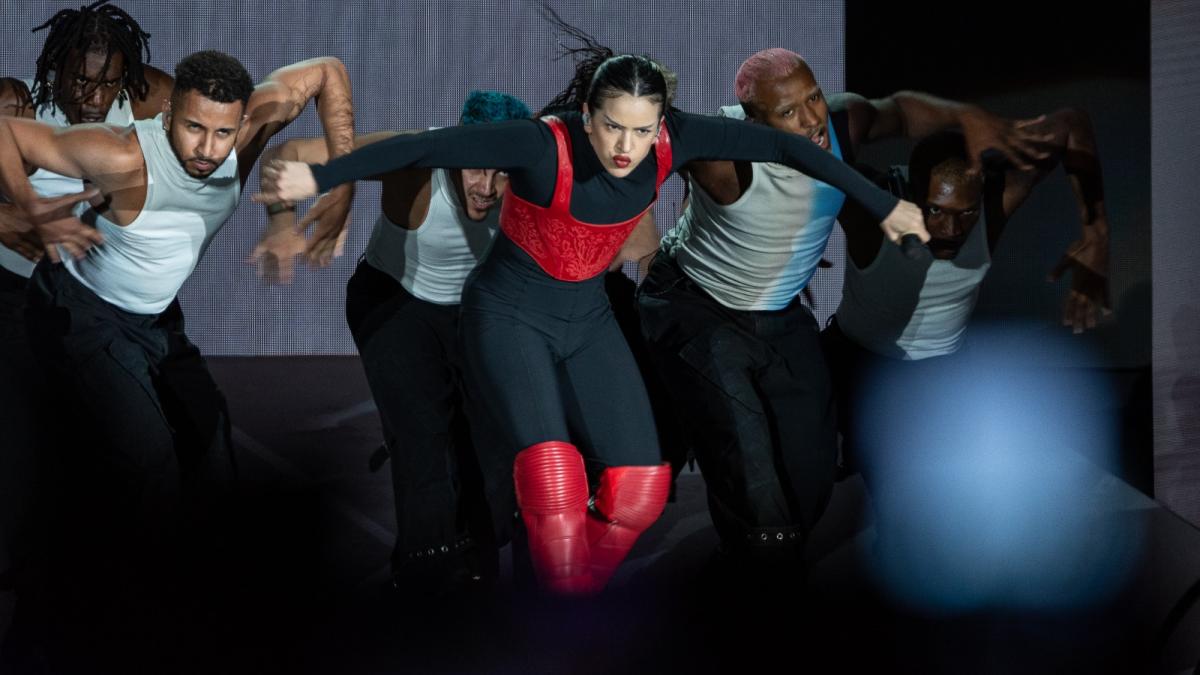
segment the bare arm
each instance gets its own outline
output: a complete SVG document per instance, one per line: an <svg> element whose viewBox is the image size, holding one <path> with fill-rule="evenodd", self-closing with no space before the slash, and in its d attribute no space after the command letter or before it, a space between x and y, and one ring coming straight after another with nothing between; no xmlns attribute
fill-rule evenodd
<svg viewBox="0 0 1200 675"><path fill-rule="evenodd" d="M1064 308L1063 325L1070 326L1076 334L1096 326L1098 313L1105 314L1111 312L1108 284L1109 227L1105 210L1102 172L1090 118L1081 110L1067 108L1046 116L1045 121L1037 126L1037 130L1053 139L1048 143L1049 157L1028 171L1013 170L1006 173L1003 200L1004 215L1009 217L1028 197L1036 185L1057 166L1061 164L1070 182L1080 215L1081 237L1070 245L1048 277L1053 282L1069 271L1071 275L1071 287Z"/></svg>
<svg viewBox="0 0 1200 675"><path fill-rule="evenodd" d="M353 111L348 71L341 61L332 57L323 57L302 61L274 71L256 87L247 107L248 126L239 138L237 148L244 172L248 172L270 139L300 115L310 100L316 100L317 112L325 133L325 144L329 157L338 157L352 152L354 145Z"/></svg>
<svg viewBox="0 0 1200 675"><path fill-rule="evenodd" d="M307 244L303 231L298 229L294 209L290 204L276 203L267 206L268 225L250 257L250 262L257 265L259 277L270 283L290 283L294 275L295 258L305 252ZM310 163L323 163L329 159L329 151L324 138L291 139L269 148L262 155L264 166L277 159ZM375 177L385 183L384 201L388 201L389 193L399 187L406 195L413 190L403 190L406 184L420 182L422 178L412 174L423 174L423 181L428 183L429 171L416 170L395 172ZM417 133L409 132L382 131L355 137L355 148L366 146L402 133ZM345 227L337 238L332 255L336 257L341 255L348 231Z"/></svg>
<svg viewBox="0 0 1200 675"><path fill-rule="evenodd" d="M1034 128L1050 140L1045 142L1046 158L1028 170L1011 170L1007 172L1004 196L1004 214L1010 217L1028 197L1035 186L1061 163L1070 180L1079 210L1082 223L1087 227L1105 219L1102 173L1090 118L1082 110L1067 108L1048 115Z"/></svg>
<svg viewBox="0 0 1200 675"><path fill-rule="evenodd" d="M978 168L984 150L998 151L1017 167L1031 168L1034 160L1046 159L1040 144L1046 138L1029 127L1037 120L1013 121L992 114L978 106L944 99L913 91L899 91L887 97L870 100L851 92L833 98L833 105L844 106L849 116L851 140L855 147L882 139L901 137L918 139L943 129L960 128L964 134L972 161Z"/></svg>
<svg viewBox="0 0 1200 675"><path fill-rule="evenodd" d="M75 203L95 196L98 190L91 188L79 194L51 199L41 199L28 180L26 164L64 175L85 179L105 194L144 191L144 164L133 130L97 124L78 125L62 128L18 118L0 117L0 190L23 212L46 246L46 251L52 260L58 261L56 245L61 245L74 255L81 256L92 246L102 241L100 234L77 219L69 212Z"/></svg>
<svg viewBox="0 0 1200 675"><path fill-rule="evenodd" d="M609 267L609 271L617 271L627 262L638 262L639 264L656 253L659 247L659 237L652 208L642 216L629 237L622 246L613 262Z"/></svg>
<svg viewBox="0 0 1200 675"><path fill-rule="evenodd" d="M141 99L134 98L130 105L135 119L147 119L152 118L162 112L166 103L170 99L174 84L174 77L152 66L146 65L144 69L144 74L149 85L149 89L145 98Z"/></svg>
<svg viewBox="0 0 1200 675"><path fill-rule="evenodd" d="M274 71L255 90L247 107L248 125L238 140L239 166L244 184L253 165L271 137L300 115L309 101L315 99L318 115L323 128L328 156L333 159L350 153L354 146L353 111L349 75L343 63L332 56L306 60ZM350 206L354 192L353 185L343 185L333 190L310 209L297 226L302 230L315 222L314 232L307 245L306 256L310 263L320 266L327 265L338 252L338 241L345 241L342 232L348 224Z"/></svg>
<svg viewBox="0 0 1200 675"><path fill-rule="evenodd" d="M31 261L38 262L44 253L44 248L27 214L14 204L0 203L0 243L11 250Z"/></svg>
<svg viewBox="0 0 1200 675"><path fill-rule="evenodd" d="M65 176L84 179L106 194L141 185L144 166L136 138L131 129L101 124L88 124L59 127L12 117L0 119L0 189L16 204L26 209L40 199L23 170L26 164Z"/></svg>
<svg viewBox="0 0 1200 675"><path fill-rule="evenodd" d="M39 261L46 250L29 215L18 206L10 201L4 194L0 194L0 244L34 262ZM33 119L35 114L31 92L24 82L18 79L6 77L0 79L0 116ZM35 167L26 162L22 162L26 175L30 175L36 171Z"/></svg>

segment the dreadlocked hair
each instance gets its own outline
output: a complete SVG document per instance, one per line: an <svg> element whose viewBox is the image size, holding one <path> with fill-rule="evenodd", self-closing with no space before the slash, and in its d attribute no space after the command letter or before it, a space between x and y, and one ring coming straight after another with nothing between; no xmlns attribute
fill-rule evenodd
<svg viewBox="0 0 1200 675"><path fill-rule="evenodd" d="M149 36L125 10L109 4L110 0L97 0L78 9L64 9L55 14L46 22L34 28L32 32L48 29L46 40L36 63L34 105L39 107L51 103L55 92L49 78L52 71L56 77L63 78L67 59L72 53L84 53L103 50L105 54L104 71L108 68L114 53L122 53L125 62L121 98L128 92L139 100L144 100L149 92L149 84L145 76L144 64L150 60Z"/></svg>
<svg viewBox="0 0 1200 675"><path fill-rule="evenodd" d="M575 62L575 73L568 85L539 112L538 116L579 109L585 101L592 110L600 108L601 99L615 98L623 93L647 97L663 106L664 112L671 107L677 81L675 74L646 55L617 54L584 31L567 23L548 5L543 4L540 9L542 16L562 33L578 42L578 46L569 46L560 41L561 52L556 59L571 57Z"/></svg>

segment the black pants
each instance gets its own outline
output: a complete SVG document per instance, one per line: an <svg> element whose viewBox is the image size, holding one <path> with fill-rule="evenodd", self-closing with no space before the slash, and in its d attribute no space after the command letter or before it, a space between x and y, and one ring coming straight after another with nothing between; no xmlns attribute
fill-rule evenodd
<svg viewBox="0 0 1200 675"><path fill-rule="evenodd" d="M42 572L21 600L13 628L25 637L14 643L52 655L62 673L102 671L119 663L128 669L159 668L171 652L184 599L204 598L220 558L232 493L234 468L226 403L197 348L187 338L177 301L159 315L133 315L103 300L72 277L63 266L42 261L31 278L25 309L30 344L53 392L53 424L42 431L56 436L70 429L69 442L60 442L59 473L54 477L57 510Z"/></svg>
<svg viewBox="0 0 1200 675"><path fill-rule="evenodd" d="M41 430L49 427L44 416L49 393L44 378L34 362L26 332L24 313L27 279L0 267L0 574L10 574L28 554L31 538L36 528L33 523L36 507L36 485L48 453L46 443L49 439ZM3 577L3 583L11 582L11 577Z"/></svg>
<svg viewBox="0 0 1200 675"><path fill-rule="evenodd" d="M510 466L516 452L538 443L554 440L571 442L579 448L591 470L611 466L656 465L661 457L649 401L634 358L614 318L604 286L604 274L576 283L551 278L522 250L500 232L491 251L467 282L462 305L462 332L470 391L486 406L501 438L488 464Z"/></svg>
<svg viewBox="0 0 1200 675"><path fill-rule="evenodd" d="M76 447L68 461L90 474L89 483L104 483L105 502L116 511L156 520L178 508L182 497L195 506L194 500L225 493L232 483L234 469L226 402L197 347L186 336L183 316L177 300L157 316L128 313L105 301L77 281L63 266L42 262L30 281L27 308L28 333L39 364L49 377L59 401L77 406L63 409L87 430L88 448Z"/></svg>
<svg viewBox="0 0 1200 675"><path fill-rule="evenodd" d="M616 321L633 355L648 394L663 459L671 464L676 477L685 465L690 454L686 436L676 415L669 391L656 369L654 359L642 333L637 304L637 284L621 271L605 273L605 287Z"/></svg>
<svg viewBox="0 0 1200 675"><path fill-rule="evenodd" d="M662 377L672 395L708 488L709 509L725 550L733 554L794 559L802 555L805 538L822 513L832 492L836 440L831 388L814 318L798 299L780 311L736 311L720 305L680 270L672 259L659 254L639 291L639 306L643 330Z"/></svg>
<svg viewBox="0 0 1200 675"><path fill-rule="evenodd" d="M458 335L459 305L435 305L412 296L394 278L362 260L347 285L346 313L380 417L391 464L397 533L392 562L395 576L439 566L452 568L472 549L493 559L495 548L483 485L471 437L472 427L485 444L489 435L478 416L468 414L462 384L462 358ZM507 491L493 496L500 511L512 514L511 480L497 480L497 486L507 486Z"/></svg>

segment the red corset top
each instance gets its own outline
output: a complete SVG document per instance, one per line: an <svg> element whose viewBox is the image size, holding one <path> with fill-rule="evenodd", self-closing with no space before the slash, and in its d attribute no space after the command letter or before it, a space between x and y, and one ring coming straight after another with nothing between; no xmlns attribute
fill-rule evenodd
<svg viewBox="0 0 1200 675"><path fill-rule="evenodd" d="M572 150L565 123L557 117L547 116L542 119L550 128L556 140L558 166L554 193L549 207L542 207L524 200L512 193L511 187L506 190L500 214L500 227L508 237L535 260L543 270L556 279L567 281L580 281L594 277L607 269L641 217L655 205L660 187L670 173L672 158L670 142L665 124L661 126L655 149L657 164L655 199L639 214L624 222L598 225L581 222L570 215L569 208L573 179Z"/></svg>

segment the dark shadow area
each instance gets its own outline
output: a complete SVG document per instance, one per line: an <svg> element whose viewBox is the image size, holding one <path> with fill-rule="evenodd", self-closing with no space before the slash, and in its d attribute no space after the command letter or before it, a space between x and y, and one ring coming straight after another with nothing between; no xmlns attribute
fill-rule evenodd
<svg viewBox="0 0 1200 675"><path fill-rule="evenodd" d="M1050 610L1016 606L947 611L901 602L875 572L878 547L871 506L858 476L841 482L808 548L808 587L794 594L721 569L699 473L682 472L674 501L636 546L605 594L592 602L546 600L515 581L510 546L503 548L501 578L494 589L477 597L424 602L398 597L389 586L388 558L394 534L387 471L370 472L368 463L379 442L378 423L356 358L212 359L212 370L229 400L241 473L237 503L217 550L205 552L156 583L167 611L142 617L141 626L105 626L129 652L117 651L106 672L203 673L465 673L757 672L782 668L797 672L1041 673L1176 673L1183 659L1195 659L1200 617L1186 600L1200 565L1200 533L1093 465L1082 462L1091 497L1104 508L1087 550L1105 552L1080 561L1070 577L1091 574L1095 560L1126 559L1133 565L1119 586L1084 603ZM19 615L0 614L0 628L13 619L9 648L22 637ZM124 629L148 628L159 642L151 644ZM84 651L73 662L89 664L95 655Z"/></svg>

